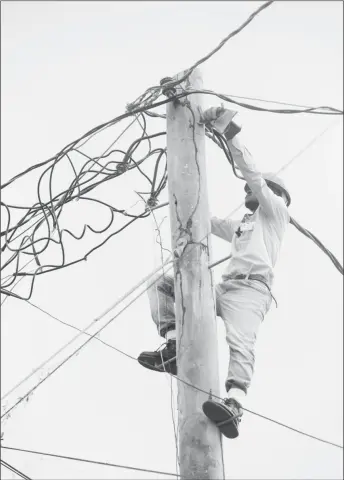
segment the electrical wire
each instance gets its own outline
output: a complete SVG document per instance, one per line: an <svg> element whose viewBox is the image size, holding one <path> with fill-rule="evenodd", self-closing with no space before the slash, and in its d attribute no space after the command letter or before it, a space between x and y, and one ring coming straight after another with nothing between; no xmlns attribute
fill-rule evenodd
<svg viewBox="0 0 344 480"><path fill-rule="evenodd" d="M46 456L68 460L77 461L92 464L100 465L110 467L121 468L129 470L139 471L148 473L152 473L176 477L179 477L179 475L173 473L155 470L141 468L123 465L100 461L87 459L76 457L62 455L25 449L18 448L1 445L0 447L8 450L17 451L39 455ZM27 476L22 478L28 478Z"/></svg>
<svg viewBox="0 0 344 480"><path fill-rule="evenodd" d="M301 233L314 242L330 259L338 271L343 275L343 267L331 251L327 249L317 237L308 230L303 227L292 217L290 217L290 223ZM319 133L309 142L295 155L278 170L275 174L279 174L285 170L318 140L334 126L337 124L337 120L329 125ZM214 131L215 135L219 142L219 146L222 147L236 177L244 181L243 177L239 176L236 172L237 167L234 165L234 161L231 155L228 147L223 136L217 132ZM229 219L238 209L244 205L242 201L241 204L222 220L223 222ZM226 258L216 263L217 264L222 263Z"/></svg>
<svg viewBox="0 0 344 480"><path fill-rule="evenodd" d="M85 156L90 159L81 170L69 189L61 193L53 198L51 190L51 174L50 177L50 203L52 208L49 208L48 215L44 212L48 204L44 204L39 193L39 204L43 213L44 218L37 221L35 228L31 237L32 241L27 245L27 238L16 248L16 252L8 261L3 264L2 269L6 268L11 262L16 261L16 269L12 279L9 284L2 284L2 293L24 299L30 299L32 292L34 280L38 274L39 275L75 264L86 259L92 253L112 237L123 230L122 228L113 233L103 242L95 247L83 257L71 262L66 262L62 238L62 233L67 233L75 239L79 240L84 237L87 230L97 233L102 233L109 229L113 222L114 218L114 212L133 217L133 220L124 225L125 228L138 218L146 218L146 211L139 215L130 215L121 209L118 209L97 199L86 198L84 194L98 185L94 184L81 190L81 184L78 178L81 179L86 173L85 168L87 163L91 162L99 164L96 160ZM61 212L63 205L70 201L74 198L71 192L76 186L79 190L76 198L80 200L86 200L96 202L105 206L110 209L111 219L109 223L104 229L96 230L86 223L80 236L74 234L69 229L60 229L57 219ZM143 121L143 125L139 124L143 130L141 137L130 146L127 152L123 152L124 158L120 165L128 165L125 169L125 171L137 168L148 180L152 185L151 194L152 198L156 199L166 185L167 176L165 167L165 172L155 192L153 183L145 173L140 169L139 164L153 155L158 154L156 165L154 171L154 179L156 178L159 162L166 149L156 149L152 150L150 140L161 135L165 135L165 132L151 135L146 135L146 120L142 114ZM38 255L44 252L50 242L61 245L62 261L61 265L48 265L42 266L39 261ZM17 276L33 276L29 297L19 297L7 289L15 280ZM9 243L19 237L12 238L19 226L23 225L34 218L40 210L35 205L14 228L7 227L5 234L5 244L1 249L10 248ZM33 272L21 272L22 268L19 269L19 253L31 254L26 250L32 247L34 257L40 268ZM133 159L132 154L143 140L148 140L149 144L149 152L138 162ZM34 235L44 223L48 228L48 236L33 240ZM55 241L51 236L50 225L48 221L48 216L53 216L53 226L56 230L59 238ZM102 183L118 175L111 170L109 175L99 183ZM46 243L38 253L35 247L37 241ZM106 164L100 171L96 171L92 179L100 173L108 174L103 172L112 161ZM105 151L103 156L110 155L109 151L115 142L113 142ZM39 180L38 189L39 189L43 176L47 171L47 169L41 176ZM2 203L7 209L10 223L10 216L9 207ZM9 231L12 232L10 238L6 238ZM58 216L54 212L60 209ZM132 166L127 162L133 162ZM90 167L87 172L91 172ZM90 179L86 180L89 184ZM33 227L32 224L29 229Z"/></svg>
<svg viewBox="0 0 344 480"><path fill-rule="evenodd" d="M241 102L234 100L234 98L229 96L225 94L218 93L211 90L201 89L189 89L185 89L184 93L179 93L172 97L174 101L178 100L187 96L194 94L201 94L215 96L222 100L247 109L260 112L265 112L277 114L286 114L286 115L307 113L317 115L329 115L342 116L344 111L333 107L325 106L312 107L304 108L274 109L256 106L245 102Z"/></svg>
<svg viewBox="0 0 344 480"><path fill-rule="evenodd" d="M64 345L62 347L36 368L28 375L14 386L11 390L1 397L2 401L15 390L21 386L21 385L35 374L39 370L43 368L49 362L53 359L70 345L83 334L87 332L95 323L99 321L108 313L116 307L133 293L141 286L145 283L149 281L154 275L160 271L163 266L168 264L171 260L167 259L164 265L160 266L148 275L142 279L133 287L127 292L118 299L109 307L104 311L97 317L84 329L80 333L74 337ZM21 398L19 403L28 396L30 392L27 395ZM7 415L8 411L0 417L2 418ZM90 335L91 340L98 332L93 335ZM159 280L157 276L156 281ZM168 268L172 268L172 264L171 266ZM141 295L140 293L137 298Z"/></svg>
<svg viewBox="0 0 344 480"><path fill-rule="evenodd" d="M330 114L340 114L344 113L336 109L332 109L329 107L319 107L315 109L313 107L301 110L296 111L288 110L272 110L264 109L250 105L250 106L238 102L232 101L232 103L249 108L253 110L264 111L268 111L274 113L307 113ZM244 25L242 26L234 32L233 32L212 52L207 56L202 59L190 68L187 75L188 76L194 69L198 65L206 60L222 47L226 41L237 33L242 30L243 26L245 26L264 8L265 8L273 2L267 2L254 13ZM48 211L48 214L52 216L54 221L54 225L57 226L58 232L61 240L61 233L58 227L57 217L56 213L56 209L54 207L52 200L52 195L50 195L51 210L46 203L44 206L40 198L40 203L45 220L48 227L50 233L50 227L47 221L47 217L46 210ZM175 97L174 100L193 93L207 93L218 96L218 97L229 101L227 96L222 96L213 92L202 90L204 91L199 91L193 90L195 91L188 91L187 93ZM316 237L307 230L303 232L306 236L314 241L326 254L326 249ZM55 167L56 163L60 160L59 156L58 156L48 160L46 162L42 162L40 165L44 165L53 161L54 163L51 169L50 176L50 186L51 188L52 172ZM300 231L302 231L302 227L294 221L293 225ZM3 188L16 179L20 177L16 175L16 177L1 187ZM38 167L34 166L27 171L33 171L31 170ZM99 128L105 128L104 125L100 127L96 127L100 132ZM321 110L330 110L326 112L325 111L319 112L319 108ZM334 261L332 253L330 257L334 263ZM94 337L95 336L91 336L91 337L84 345ZM33 247L36 242L32 242L31 246ZM36 251L34 252L35 258L37 257ZM73 262L68 264L70 265L76 263ZM180 79L178 82L180 83L183 79ZM341 274L343 270L341 266ZM37 210L36 208L35 213L36 215ZM66 156L66 152L62 152L65 154ZM95 133L93 131L92 135ZM46 170L44 173L48 172ZM34 233L37 231L35 229ZM45 273L44 271L40 273ZM3 415L5 415L9 412L5 412L7 413ZM315 436L311 438L316 438ZM325 443L330 443L329 441ZM133 111L130 113L133 114ZM24 248L27 249L27 247Z"/></svg>
<svg viewBox="0 0 344 480"><path fill-rule="evenodd" d="M281 422L246 408L243 407L241 408L251 414L259 417L278 425L295 432L301 435L311 438L320 442L328 444L334 446L343 450L343 446L338 444L307 433L299 429L297 429ZM137 358L115 347L111 344L105 342L93 335L92 338L94 338L107 346L137 363ZM170 375L173 377L179 382L183 383L188 386L208 395L210 393L180 378L176 375ZM50 316L50 317L55 319L61 323L74 329L77 328L73 326L56 318L56 317L34 305L34 306ZM212 397L222 401L222 398L212 393L211 392ZM86 333L82 332L88 335L90 335Z"/></svg>
<svg viewBox="0 0 344 480"><path fill-rule="evenodd" d="M28 300L25 301L35 308L39 310L60 323L76 330L82 334L92 337L92 335L86 332L98 321L117 306L121 302L143 284L153 277L171 261L168 258L167 260L145 277L128 292L103 312L91 323L84 329L82 330L70 324L59 319L55 316L51 314L41 307ZM10 395L15 390L19 388L22 384L47 365L47 363L53 359L73 342L81 336L77 335L45 361L37 367L27 376L19 382L1 397L2 401ZM125 352L113 347L109 344L98 337L93 337L98 341L109 347L114 349L126 356ZM210 265L209 264L209 269L230 258L230 255ZM173 267L171 267L166 271L163 270L163 276ZM156 281L159 280L160 276Z"/></svg>
<svg viewBox="0 0 344 480"><path fill-rule="evenodd" d="M228 97L241 99L243 100L258 101L263 103L267 103L278 104L291 107L295 107L301 109L312 109L313 107L309 105L303 105L281 101L272 100L259 98L253 97L241 96L229 94Z"/></svg>
<svg viewBox="0 0 344 480"><path fill-rule="evenodd" d="M23 396L19 398L16 402L1 415L1 419L7 417L7 415L23 401L31 395L34 391L73 357L84 347L97 335L103 330L124 311L133 303L146 292L149 287L148 285L146 288L137 295L126 305L113 317L108 320L104 325L93 334L82 344L60 363L42 379ZM17 388L25 381L30 377L47 362L47 361L36 369L33 372L20 382L7 393L2 399L9 395L13 390ZM63 350L67 346L64 346L56 353L48 359L48 361L52 358L56 356L56 354ZM75 338L77 338L82 334L80 333L70 341L67 345L71 344ZM96 321L100 319L100 317L92 322L85 330L85 331ZM129 294L126 294L117 304L124 300ZM114 307L113 306L109 309L101 316L103 316ZM157 277L152 283L153 283L161 277ZM136 288L130 290L130 292L135 290ZM172 265L169 267L172 268Z"/></svg>
<svg viewBox="0 0 344 480"><path fill-rule="evenodd" d="M16 474L20 477L25 480L30 480L32 479L8 463L1 459L0 462L2 465L12 472Z"/></svg>
<svg viewBox="0 0 344 480"><path fill-rule="evenodd" d="M308 234L305 231L306 236L311 239L315 241L315 237L309 232L307 230ZM323 250L323 251L328 254L333 262L335 260L332 258L333 254L332 255L331 252L326 251L325 246ZM102 314L104 315L114 307L110 307L110 309L109 309L105 312ZM229 218L235 210L229 214L226 218ZM297 224L301 229L302 233L304 233L302 227L299 226L299 224ZM307 149L303 148L305 149L302 149L302 153ZM291 161L289 161L288 164L289 166L291 163ZM321 134L316 137L317 138L319 138ZM312 144L308 144L308 148ZM299 154L297 154L296 157L299 157ZM294 224L295 227L296 225L296 223L292 223ZM242 204L236 209L237 210ZM24 379L21 383L26 380ZM320 241L318 241L319 243L320 245ZM5 394L8 395L9 393ZM226 219L222 220L225 221L225 220ZM282 169L284 168L283 166ZM14 387L15 388L18 386ZM313 141L312 143L314 143ZM318 246L320 246L319 244ZM330 255L331 254L331 257Z"/></svg>
<svg viewBox="0 0 344 480"><path fill-rule="evenodd" d="M239 33L262 11L271 5L274 1L268 1L262 5L247 18L238 28L234 30L220 42L218 46L213 49L210 53L203 57L190 67L180 79L173 81L173 80L165 84L164 83L164 88L170 89L178 85L189 77L196 67L203 63L214 55L218 51L222 48L229 39L235 36ZM148 89L133 102L127 105L128 110L131 111L143 105L146 107L156 100L160 95L163 91L163 87L159 86L157 87L152 87Z"/></svg>
<svg viewBox="0 0 344 480"><path fill-rule="evenodd" d="M70 201L74 199L75 198L79 198L80 196L80 194L82 194L86 193L96 186L98 185L96 184L97 185L92 185L91 188L89 187L81 192L79 194L77 197L72 197L67 201ZM113 178L113 174L109 179L109 177L99 183L101 183L108 180ZM2 248L3 251L6 247L8 243L8 241L6 241L5 247ZM136 165L138 165L137 161L135 166L128 169L136 168ZM11 230L8 228L7 228L5 233L9 231ZM80 177L82 175L84 175L85 174L81 171ZM63 193L67 195L68 193L68 191L64 192ZM158 135L153 135L155 136L160 135L162 134L156 134ZM22 221L21 223L23 224L26 223ZM97 174L101 173L101 171L99 172L97 172ZM57 205L58 208L61 205ZM121 211L117 209L117 211L118 211L120 212ZM62 195L61 193L58 197ZM106 165L105 167L102 168L106 168ZM118 174L114 175L117 176L117 175ZM4 234L3 232L2 236ZM146 159L145 157L144 160ZM108 162L111 163L113 162ZM44 208L43 211L44 213ZM28 215L27 213L26 216Z"/></svg>
<svg viewBox="0 0 344 480"><path fill-rule="evenodd" d="M144 289L131 301L102 327L96 331L93 335L90 336L88 340L87 340L60 363L42 379L25 394L20 398L9 408L1 415L1 419L7 417L10 412L15 408L24 400L30 396L33 392L65 364L72 358L81 351L82 348L86 346L89 342L105 328L133 303L146 291Z"/></svg>
<svg viewBox="0 0 344 480"><path fill-rule="evenodd" d="M291 216L290 223L301 233L314 242L330 259L338 271L343 275L343 267L331 251L327 249L317 237L308 230L303 227ZM320 138L338 123L334 121L318 134L295 155L276 172L276 175L282 172L287 168L307 150ZM218 140L218 146L222 148L231 166L236 177L240 179L244 179L236 172L237 167L235 166L228 147L223 136L216 131L216 137ZM223 222L227 220L240 208L245 204L242 201L239 206L223 219ZM216 266L229 258L230 257L225 257L217 262ZM157 207L160 208L167 206L169 202L166 202Z"/></svg>
<svg viewBox="0 0 344 480"><path fill-rule="evenodd" d="M82 257L75 261L69 262L65 262L65 254L62 242L62 233L66 232L79 241L85 235L87 228L95 233L102 233L111 227L114 217L113 212L123 213L124 212L109 205L106 206L111 209L111 223L101 231L96 231L86 224L81 235L77 236L68 230L60 230L57 220L62 211L64 205L75 198L71 193L74 188L78 187L79 191L76 198L83 198L82 195L94 188L101 183L113 178L118 174L113 172L106 176L103 180L92 185L81 191L79 178L87 172L81 171L77 177L75 183L71 185L70 189L59 195L53 199L51 192L52 171L55 167L58 157L56 157L51 168L50 177L50 207L43 203L39 194L39 204L43 213L44 219L38 222L31 236L32 240L29 244L22 243L19 249L17 248L15 254L3 265L3 269L7 267L12 261L17 260L17 266L16 271L10 284L15 280L17 273L21 276L28 275L33 277L29 297L22 297L24 300L30 298L32 293L34 280L37 275L41 275L57 269L68 267L84 260L92 253L99 248L114 235L122 231L122 229L109 236L106 240ZM24 272L18 273L19 259L19 251L29 255L28 248L32 248L34 257L37 264L41 267L38 256L40 254L47 249L50 242L61 245L62 264L46 266L39 269L33 273ZM133 142L124 156L122 166L127 164L127 160L131 158L133 164L133 168L137 168L147 179L152 185L151 199L155 200L157 196L166 185L167 179L167 171L154 194L153 187L155 185L156 171L155 169L153 181L140 169L139 164L132 158L132 154L142 140L146 139L150 140L154 136L145 136L146 128L144 116L142 115L144 122L143 133L140 139ZM342 114L342 112L328 107L318 107L318 110L313 107L302 110L277 110L265 109L234 101L234 103L250 108L277 113L300 113L304 112L321 113ZM13 235L18 227L36 216L39 211L35 205L32 210L28 211L12 232L9 240L7 234L12 228L6 228L6 241L3 248L10 248L9 243L14 240ZM232 167L234 174L239 178L243 179L237 172L237 167L235 166L229 150L226 144L218 133L213 132L214 139L224 151ZM218 94L214 92L203 90L197 91L186 91L174 98L178 98L193 93L207 93L215 95L227 101L233 101L230 97ZM32 239L42 225L46 225L48 229L48 237L39 238L36 242ZM50 231L50 224L48 220L49 215L53 217L53 227L57 232L59 237L57 241L51 238ZM17 296L7 289L9 285L2 285L2 294ZM46 241L46 243L38 253L34 246L38 242ZM108 173L103 171L111 161L107 164L99 171L95 172L96 175L102 174L106 175ZM160 153L156 163L157 167L162 154L167 151L160 149ZM113 142L105 151L102 156L108 155L108 152L115 142ZM67 153L67 146L64 153L73 167L73 165ZM319 108L331 110L330 112L318 112ZM50 168L50 167L40 176L39 186L44 175ZM144 218L144 213L140 216L135 216L135 218ZM91 162L95 163L96 159L90 159ZM129 222L124 228L128 227L132 222ZM6 205L7 209L10 217L9 209ZM54 212L59 210L58 215ZM54 204L57 199L59 203ZM136 115L134 122L138 117ZM74 168L75 175L77 174ZM98 201L94 198L93 201Z"/></svg>

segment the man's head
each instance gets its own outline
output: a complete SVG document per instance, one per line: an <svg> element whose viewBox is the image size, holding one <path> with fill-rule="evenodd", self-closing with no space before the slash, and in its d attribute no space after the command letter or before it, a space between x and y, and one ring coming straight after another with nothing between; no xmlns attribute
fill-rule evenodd
<svg viewBox="0 0 344 480"><path fill-rule="evenodd" d="M281 197L288 207L290 205L291 201L290 195L284 183L284 181L272 173L267 173L262 175L263 176L268 186L276 195ZM245 202L246 207L253 212L258 208L259 204L258 200L255 194L251 190L247 183L244 188L246 193Z"/></svg>

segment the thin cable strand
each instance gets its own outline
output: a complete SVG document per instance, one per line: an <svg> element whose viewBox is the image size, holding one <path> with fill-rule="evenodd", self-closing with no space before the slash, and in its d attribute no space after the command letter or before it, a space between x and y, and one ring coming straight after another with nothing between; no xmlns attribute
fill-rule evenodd
<svg viewBox="0 0 344 480"><path fill-rule="evenodd" d="M303 431L290 426L266 416L243 407L242 408L247 412L276 424L300 434L321 442L343 449L343 446L338 444L321 438L307 433ZM129 354L108 343L107 343L96 337L92 336L94 338L107 346L137 363L137 358L136 358ZM170 375L178 381L183 383L188 386L208 395L210 393L190 383L183 380L176 375ZM43 310L42 311L51 317L57 320L61 323L72 328L76 328L69 324L58 319L54 316ZM218 400L222 400L222 398L212 393L211 395ZM90 335L84 332L86 335Z"/></svg>
<svg viewBox="0 0 344 480"><path fill-rule="evenodd" d="M78 461L81 462L106 466L110 467L121 468L129 470L139 471L148 473L152 473L170 476L179 477L179 475L173 473L155 470L145 469L136 467L128 466L106 462L91 460L86 459L77 457L67 456L45 452L31 450L12 447L1 445L1 448L14 451L18 451L38 455L53 457L68 460ZM27 476L23 478L28 478Z"/></svg>
<svg viewBox="0 0 344 480"><path fill-rule="evenodd" d="M0 462L3 466L12 472L16 474L20 477L25 480L31 480L31 478L26 475L2 459L1 458Z"/></svg>

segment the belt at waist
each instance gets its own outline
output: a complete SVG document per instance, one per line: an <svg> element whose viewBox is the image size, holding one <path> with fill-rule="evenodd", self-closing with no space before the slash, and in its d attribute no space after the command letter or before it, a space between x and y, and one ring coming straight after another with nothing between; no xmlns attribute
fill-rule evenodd
<svg viewBox="0 0 344 480"><path fill-rule="evenodd" d="M233 275L226 275L222 278L225 280L236 280L245 279L256 280L262 283L266 286L275 302L277 308L278 305L276 300L271 291L271 289L265 277L259 274L253 274L247 275L249 276L242 274Z"/></svg>
<svg viewBox="0 0 344 480"><path fill-rule="evenodd" d="M225 278L229 280L238 280L242 279L257 280L264 283L269 289L269 287L268 283L265 277L259 274L251 274L247 275L243 274L237 274L235 275L226 275Z"/></svg>

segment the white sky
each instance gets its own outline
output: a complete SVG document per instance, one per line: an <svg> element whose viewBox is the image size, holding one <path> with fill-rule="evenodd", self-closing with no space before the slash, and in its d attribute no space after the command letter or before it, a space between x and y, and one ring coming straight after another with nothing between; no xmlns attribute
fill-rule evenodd
<svg viewBox="0 0 344 480"><path fill-rule="evenodd" d="M262 2L25 2L2 2L2 183L31 165L43 161L92 128L125 112L126 104L164 77L175 75L212 50L231 31L242 23ZM36 390L28 402L21 403L2 427L6 445L175 473L175 441L171 414L169 378L147 370L93 339L83 350ZM342 277L327 257L311 242L290 225L277 266L274 292L280 307L272 307L262 326L257 345L256 372L245 407L324 439L343 444L342 419ZM221 93L317 106L328 105L342 109L343 65L343 2L317 2L275 2L202 66L204 87ZM277 171L330 124L334 125L282 173L292 195L291 215L316 235L342 262L343 230L343 151L342 118L317 115L281 115L253 112L240 108L249 149L262 170ZM38 277L31 300L58 318L82 329L159 264L160 252L155 239L153 219L140 220L110 241L81 264ZM226 479L342 479L342 452L245 412L238 440L224 440ZM10 297L2 307L2 395L76 334L25 302ZM165 478L158 475L91 465L3 450L2 458L34 479L129 479ZM145 294L104 330L100 338L136 357L143 350L156 349L161 341L150 318L148 300ZM230 167L221 152L207 140L207 163L209 198L212 214L227 216L243 199L242 182L234 178ZM127 209L139 199L133 191L147 188L147 182L139 175L131 173L96 190L95 197ZM80 234L85 222L99 229L109 221L108 211L82 201L67 205L63 225ZM4 190L2 201L19 205L31 205L36 199L37 174L31 174ZM89 232L85 240L65 239L68 259L78 258L108 235L97 236ZM80 340L8 397L7 408L80 344ZM92 142L86 152L99 156L119 132L130 122L126 120ZM219 318L219 358L222 395L228 360L223 324ZM166 217L162 229L163 246L170 248L168 211L165 207L156 213L158 223ZM53 178L58 192L71 179L69 169L60 169ZM214 260L227 255L229 244L213 237ZM134 126L119 143L124 149L137 137L140 131ZM153 132L165 129L164 121L151 119L148 126ZM15 291L27 296L29 283L24 279ZM44 259L57 262L61 258L54 247ZM215 97L205 97L204 106L219 105ZM221 265L213 271L218 282L225 265ZM2 478L18 478L2 468ZM155 144L165 146L164 136ZM114 226L124 223L118 216ZM167 189L159 200L166 201Z"/></svg>

